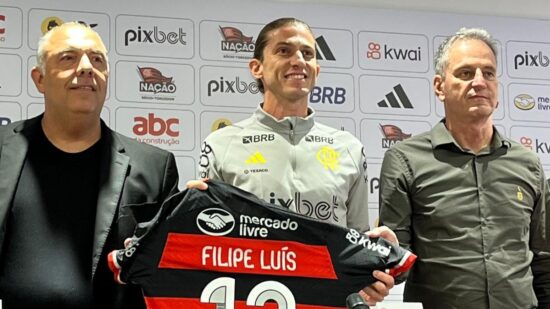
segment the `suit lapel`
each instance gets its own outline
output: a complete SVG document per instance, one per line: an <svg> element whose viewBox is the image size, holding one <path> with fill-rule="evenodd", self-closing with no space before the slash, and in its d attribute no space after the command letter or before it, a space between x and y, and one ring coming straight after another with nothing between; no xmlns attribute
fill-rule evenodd
<svg viewBox="0 0 550 309"><path fill-rule="evenodd" d="M92 275L94 275L106 241L114 219L120 199L129 164L129 157L124 154L124 149L112 131L105 126L101 127L105 132L106 142L103 148L107 150L102 152L99 190L98 194L93 253Z"/></svg>
<svg viewBox="0 0 550 309"><path fill-rule="evenodd" d="M15 128L5 136L1 149L0 160L0 253L2 245L6 226L5 226L7 218L15 192L16 188L23 166L28 149L30 136L26 136L22 130L35 125L41 117L38 117L22 123Z"/></svg>

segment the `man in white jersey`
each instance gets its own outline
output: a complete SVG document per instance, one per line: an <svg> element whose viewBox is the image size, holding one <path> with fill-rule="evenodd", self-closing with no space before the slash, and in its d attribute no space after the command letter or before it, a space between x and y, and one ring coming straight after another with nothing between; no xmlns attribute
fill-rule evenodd
<svg viewBox="0 0 550 309"><path fill-rule="evenodd" d="M294 18L280 18L266 25L258 35L254 56L249 63L249 68L264 96L264 101L250 118L212 133L205 140L202 146L199 170L199 178L218 179L248 191L267 201L320 220L365 232L369 231L366 164L363 146L360 141L348 132L337 130L314 121L314 112L308 105L308 97L315 84L320 68L316 57L315 38L308 24ZM378 270L372 274L379 281L364 289L363 297L371 304L382 301L394 284L394 278ZM381 236L396 242L395 234L387 228L381 227L368 232L370 236ZM190 181L188 187L207 188L203 181Z"/></svg>

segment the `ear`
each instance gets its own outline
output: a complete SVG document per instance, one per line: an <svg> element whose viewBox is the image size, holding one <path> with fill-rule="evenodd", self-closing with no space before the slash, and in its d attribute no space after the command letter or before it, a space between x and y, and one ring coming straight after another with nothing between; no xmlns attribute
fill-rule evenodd
<svg viewBox="0 0 550 309"><path fill-rule="evenodd" d="M316 66L316 81L317 81L320 71L320 66L318 63Z"/></svg>
<svg viewBox="0 0 550 309"><path fill-rule="evenodd" d="M443 90L444 88L444 80L442 76L440 75L435 75L433 81L433 88L436 95L442 103L443 102L445 101L445 95Z"/></svg>
<svg viewBox="0 0 550 309"><path fill-rule="evenodd" d="M260 60L253 58L249 61L249 69L252 75L255 79L261 79L263 76L263 66Z"/></svg>
<svg viewBox="0 0 550 309"><path fill-rule="evenodd" d="M31 77L36 86L38 91L43 94L45 93L45 88L43 83L43 79L44 77L41 71L38 67L34 67L31 72Z"/></svg>

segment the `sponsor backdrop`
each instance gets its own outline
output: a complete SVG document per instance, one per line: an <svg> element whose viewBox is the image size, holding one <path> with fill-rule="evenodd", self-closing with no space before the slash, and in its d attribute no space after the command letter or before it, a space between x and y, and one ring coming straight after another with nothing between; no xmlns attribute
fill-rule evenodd
<svg viewBox="0 0 550 309"><path fill-rule="evenodd" d="M262 99L255 82L248 73L247 64L255 47L256 35L266 22L282 16L293 16L303 19L314 28L321 71L318 83L310 97L311 106L317 111L319 121L355 134L365 144L369 175L371 225L377 218L379 171L384 152L395 143L431 128L443 115L443 105L436 99L431 88L434 49L445 37L463 26L488 28L499 42L498 68L500 81L499 105L495 115L497 129L538 154L549 172L550 166L550 45L548 21L482 16L370 9L366 8L297 4L262 1L173 1L167 0L145 1L26 1L4 0L0 8L0 126L36 115L43 111L43 100L29 76L30 69L34 66L38 39L45 31L64 21L77 21L90 25L103 37L110 54L111 69L110 89L101 117L115 130L141 141L172 151L176 156L182 184L195 177L200 141L212 131L248 117ZM401 290L397 287L389 299L400 299Z"/></svg>

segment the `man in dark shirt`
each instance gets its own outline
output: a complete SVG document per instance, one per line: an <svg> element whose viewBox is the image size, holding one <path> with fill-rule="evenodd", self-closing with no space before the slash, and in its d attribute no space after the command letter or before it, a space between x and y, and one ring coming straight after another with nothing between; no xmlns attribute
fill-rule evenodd
<svg viewBox="0 0 550 309"><path fill-rule="evenodd" d="M0 297L5 308L144 308L139 288L116 285L107 267L106 253L123 246L123 240L132 235L137 222L150 220L164 200L177 190L178 175L173 155L163 150L137 142L110 130L99 118L106 97L109 69L106 49L99 35L87 26L77 23L68 23L51 29L39 42L37 67L33 68L31 74L34 83L45 99L45 112L38 117L0 127L0 228Z"/></svg>
<svg viewBox="0 0 550 309"><path fill-rule="evenodd" d="M506 308L528 309L537 308L550 308L550 196L542 165L536 154L506 137L493 126L492 115L498 105L497 44L484 29L462 29L443 43L435 57L434 91L445 107L445 118L430 131L417 135L395 145L386 152L381 170L380 183L380 220L397 234L400 243L408 247L419 257L410 272L405 286L404 299L408 301L421 301L425 309L473 308L479 309Z"/></svg>

